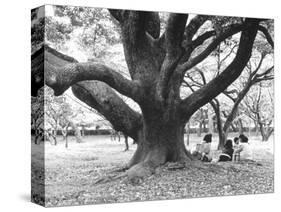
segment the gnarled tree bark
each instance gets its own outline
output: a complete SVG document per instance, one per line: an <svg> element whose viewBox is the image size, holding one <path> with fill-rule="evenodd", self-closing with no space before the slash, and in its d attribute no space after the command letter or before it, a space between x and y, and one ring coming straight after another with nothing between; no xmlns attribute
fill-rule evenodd
<svg viewBox="0 0 281 212"><path fill-rule="evenodd" d="M193 59L188 52L193 50L183 46L188 41L192 43L192 38L203 23L208 20L207 16L198 16L186 26L188 16L181 14L171 14L165 32L160 38L159 15L150 12L130 11L110 10L111 14L120 23L124 53L131 79L127 79L116 71L100 63L81 63L47 50L45 56L45 83L52 88L57 96L71 86L75 96L97 110L111 122L115 129L120 131L138 141L138 147L129 164L128 176L133 178L145 176L151 174L156 167L169 161L178 162L185 162L190 161L190 155L187 151L184 144L184 126L194 112L219 94L239 76L250 58L253 44L258 28L260 20L254 19L246 19L244 23L217 36L207 49ZM218 44L229 36L241 32L239 48L236 56L232 63L215 79L182 101L180 97L180 87L186 71L206 58ZM142 111L141 115L134 111L115 93L113 89L135 100L139 105ZM210 33L205 37L200 37L201 41L195 44L199 46L202 40L215 35ZM35 76L36 87L40 87L40 80Z"/></svg>

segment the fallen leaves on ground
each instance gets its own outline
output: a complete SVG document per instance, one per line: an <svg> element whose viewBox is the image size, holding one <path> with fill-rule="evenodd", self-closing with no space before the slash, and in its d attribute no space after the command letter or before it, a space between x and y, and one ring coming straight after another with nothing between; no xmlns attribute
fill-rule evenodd
<svg viewBox="0 0 281 212"><path fill-rule="evenodd" d="M89 204L110 203L121 202L155 200L162 200L182 198L204 197L213 196L232 195L249 194L266 193L273 192L273 164L269 162L259 165L252 163L247 164L241 163L224 162L215 164L207 163L198 163L185 168L171 170L168 164L159 168L155 174L148 178L136 184L132 184L125 178L118 179L113 181L99 184L92 184L97 178L97 174L100 177L105 176L111 170L105 168L95 172L94 176L92 171L87 175L85 170L84 177L73 181L77 183L75 187L82 190L78 191L75 189L70 192L66 192L62 195L51 196L46 199L47 206L57 206L68 205ZM65 176L64 183L70 178ZM83 179L88 180L83 183Z"/></svg>
<svg viewBox="0 0 281 212"><path fill-rule="evenodd" d="M90 141L80 144L70 143L70 148L66 149L62 146L46 146L45 153L45 202L47 207L57 206L110 203L123 202L153 200L162 200L184 198L204 197L228 195L254 194L261 193L269 193L273 192L274 172L272 153L262 146L255 150L255 156L257 163L246 162L242 163L225 162L215 163L193 163L189 166L183 167L179 164L167 164L157 169L153 175L143 180L133 183L129 181L124 177L106 181L102 183L94 183L103 178L113 179L112 176L123 174L122 170L131 157L134 151L123 152L123 145L118 143L113 143L102 138L100 140ZM40 175L34 174L37 178L44 174L42 170L36 168L40 160L34 160L32 164L33 172L42 172ZM39 182L38 178L33 181Z"/></svg>

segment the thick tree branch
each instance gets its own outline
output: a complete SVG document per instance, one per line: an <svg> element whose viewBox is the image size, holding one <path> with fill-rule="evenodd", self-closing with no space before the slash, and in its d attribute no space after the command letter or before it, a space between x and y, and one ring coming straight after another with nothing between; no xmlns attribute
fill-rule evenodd
<svg viewBox="0 0 281 212"><path fill-rule="evenodd" d="M185 30L185 39L187 44L191 42L194 36L202 25L209 19L209 16L205 15L197 15L192 19L188 25Z"/></svg>
<svg viewBox="0 0 281 212"><path fill-rule="evenodd" d="M54 49L46 45L37 51L41 54L35 54L31 64L33 64L32 71L32 91L36 94L37 90L41 87L46 83L50 87L54 89L55 95L60 95L71 86L77 82L85 80L96 80L103 81L122 94L127 96L137 101L140 91L139 86L137 81L132 81L127 79L117 72L109 67L101 63L79 63L75 59L60 53ZM40 74L39 77L36 75Z"/></svg>
<svg viewBox="0 0 281 212"><path fill-rule="evenodd" d="M110 10L111 14L118 20L121 20L120 24L121 28L122 36L122 41L124 49L124 54L131 78L135 80L140 80L147 83L148 81L146 77L145 73L150 72L158 72L160 65L158 59L159 53L155 50L159 50L154 45L155 38L158 38L160 33L160 22L159 15L153 12L139 11L127 11L121 12ZM149 78L153 81L153 76Z"/></svg>
<svg viewBox="0 0 281 212"><path fill-rule="evenodd" d="M155 12L146 12L145 27L146 32L148 33L155 39L159 38L160 34L160 20L159 13Z"/></svg>
<svg viewBox="0 0 281 212"><path fill-rule="evenodd" d="M202 15L198 15L193 18L185 29L184 40L182 43L184 50L185 48L185 53L182 57L181 59L181 63L185 62L190 58L191 54L195 48L199 46L206 40L211 37L215 35L215 31L210 31L203 34L199 36L193 42L193 38L199 29L209 18L209 16Z"/></svg>
<svg viewBox="0 0 281 212"><path fill-rule="evenodd" d="M182 101L181 108L182 106L182 111L187 119L199 108L209 102L223 91L236 79L237 79L246 65L250 58L254 41L257 33L258 25L261 20L255 19L246 19L243 30L241 34L239 46L236 56L229 66L219 75L203 87L192 94L188 97ZM230 34L231 34L233 33L232 29ZM233 30L235 31L239 29ZM230 35L229 34L226 37Z"/></svg>
<svg viewBox="0 0 281 212"><path fill-rule="evenodd" d="M124 10L113 9L109 9L110 14L111 14L121 25L124 20L126 18L124 17L126 12L128 13L128 11Z"/></svg>
<svg viewBox="0 0 281 212"><path fill-rule="evenodd" d="M216 48L222 41L231 36L239 32L244 29L245 29L246 25L244 23L243 25L239 24L236 24L229 26L226 30L216 37L208 46L205 50L198 55L192 58L191 58L186 62L181 65L181 70L186 71L190 69L196 65L201 62L207 57L210 55L212 51L216 49Z"/></svg>
<svg viewBox="0 0 281 212"><path fill-rule="evenodd" d="M165 39L166 55L160 70L160 76L157 85L157 96L160 101L162 101L167 97L168 91L168 83L178 63L182 53L181 42L182 44L183 35L185 28L186 23L188 16L187 14L171 14L168 20L168 21L165 33Z"/></svg>
<svg viewBox="0 0 281 212"><path fill-rule="evenodd" d="M160 21L159 14L156 12L137 11L120 10L116 9L109 9L110 14L119 22L121 26L125 25L124 21L125 22L126 21L130 22L129 18L130 16L130 12L136 13L140 13L140 12L145 14L144 23L145 31L149 33L154 39L157 39L159 37L160 33Z"/></svg>
<svg viewBox="0 0 281 212"><path fill-rule="evenodd" d="M48 86L54 89L55 95L60 95L71 86L78 82L86 80L96 80L104 82L122 94L131 98L137 101L138 99L140 89L136 81L132 81L127 79L117 72L109 67L103 64L99 63L74 63L66 65L62 67L54 67L47 59L45 63L45 81Z"/></svg>
<svg viewBox="0 0 281 212"><path fill-rule="evenodd" d="M210 30L212 31L208 31L199 36L194 40L191 42L187 44L188 45L184 47L192 52L195 48L196 48L202 44L207 40L212 37L216 35L216 31L214 30Z"/></svg>
<svg viewBox="0 0 281 212"><path fill-rule="evenodd" d="M169 17L165 33L166 51L168 56L173 57L179 55L179 51L181 51L181 44L183 39L183 35L185 28L188 16L187 14L181 14L172 13Z"/></svg>
<svg viewBox="0 0 281 212"><path fill-rule="evenodd" d="M109 120L116 130L122 131L134 139L138 138L136 137L137 131L141 128L142 120L142 116L136 112L131 109L108 85L102 82L96 81L86 81L74 84L78 80L73 80L71 71L74 64L76 71L80 71L86 67L76 67L78 64L76 60L60 53L55 50L48 47L48 49L42 52L45 56L45 73L46 83L54 88L58 94L65 90L64 85L64 81L62 81L63 83L57 82L60 84L54 84L57 80L61 80L71 81L70 86L72 86L74 94L80 99L90 106L93 107ZM62 69L60 73L54 72L59 75L52 75L54 71L58 71L60 67L64 67L69 66L70 68L68 73ZM78 78L85 78L87 80L91 79L83 74ZM44 59L42 59L42 63L44 64ZM68 79L66 78L71 77Z"/></svg>
<svg viewBox="0 0 281 212"><path fill-rule="evenodd" d="M95 81L83 81L85 82L80 82L72 86L72 90L74 95L83 102L89 106L95 109L107 119L113 126L116 131L120 131L134 139L137 139L137 135L142 126L142 116L138 113L130 108L109 86L101 82Z"/></svg>
<svg viewBox="0 0 281 212"><path fill-rule="evenodd" d="M151 22L150 22L152 17L151 12L141 11L128 11L128 13L126 16L126 18L122 24L122 35L123 41L127 42L125 43L130 43L131 46L137 48L137 47L141 47L142 42L146 37L146 32L152 30L149 26L151 27Z"/></svg>
<svg viewBox="0 0 281 212"><path fill-rule="evenodd" d="M261 31L265 36L268 42L272 47L273 49L274 47L274 42L270 34L267 29L263 26L260 25L259 27L259 31Z"/></svg>
<svg viewBox="0 0 281 212"><path fill-rule="evenodd" d="M235 118L237 114L238 108L241 102L248 92L253 84L252 85L252 81L249 79L247 83L243 89L239 92L237 98L235 99L234 104L230 112L227 116L227 118L223 127L223 131L226 132L229 128L231 124Z"/></svg>
<svg viewBox="0 0 281 212"><path fill-rule="evenodd" d="M31 95L35 97L36 95L37 97L37 92L40 88L44 86L44 46L41 48L33 54L32 53L31 60Z"/></svg>

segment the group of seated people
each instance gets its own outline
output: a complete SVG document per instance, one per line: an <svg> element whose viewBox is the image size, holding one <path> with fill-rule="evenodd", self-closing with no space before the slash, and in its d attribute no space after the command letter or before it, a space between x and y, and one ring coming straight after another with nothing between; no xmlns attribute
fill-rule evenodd
<svg viewBox="0 0 281 212"><path fill-rule="evenodd" d="M231 139L227 139L225 143L221 153L218 158L214 159L212 158L211 154L211 150L212 134L206 134L203 139L203 142L199 145L197 145L196 150L191 154L199 156L199 159L205 162L212 162L229 161L250 160L252 160L252 153L251 148L248 142L248 137L243 134L241 134L237 137L234 138L234 143Z"/></svg>

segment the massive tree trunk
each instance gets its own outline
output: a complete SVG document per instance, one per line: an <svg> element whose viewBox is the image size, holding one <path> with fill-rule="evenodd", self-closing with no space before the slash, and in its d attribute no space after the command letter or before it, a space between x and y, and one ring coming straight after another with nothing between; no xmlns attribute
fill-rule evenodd
<svg viewBox="0 0 281 212"><path fill-rule="evenodd" d="M148 118L144 114L144 123L142 135L142 142L139 143L136 151L129 163L129 167L131 167L128 173L129 177L133 178L135 177L152 174L157 166L164 164L169 161L170 162L175 162L186 163L192 159L189 153L186 149L184 143L184 125L179 118L173 119L165 119L159 112L154 115L150 114Z"/></svg>
<svg viewBox="0 0 281 212"><path fill-rule="evenodd" d="M163 164L168 161L183 161L188 158L187 152L184 145L184 124L180 122L179 118L171 120L169 119L165 120L160 113L153 115L151 114L147 119L144 115L143 140L138 146L137 150L134 156L130 162L130 166L134 165L141 162L148 162L154 165L158 165Z"/></svg>
<svg viewBox="0 0 281 212"><path fill-rule="evenodd" d="M192 58L190 57L193 50L209 38L215 35L214 31L210 31L193 40L193 37L209 16L197 16L186 26L188 15L182 14L171 14L168 20L165 33L160 37L159 14L148 12L111 10L111 13L120 24L121 28L124 53L131 79L127 79L116 71L104 64L98 63L79 63L75 60L60 55L52 50L49 55L45 54L45 83L54 89L56 95L60 95L71 86L74 94L79 99L95 109L111 122L115 130L120 131L137 141L137 149L129 163L128 176L134 178L152 174L156 167L167 162L190 162L190 156L184 145L184 126L192 114L227 88L241 73L250 57L254 40L256 36L259 20L253 19L247 19L242 23L228 28L219 35L217 35L208 47L198 55ZM223 40L238 32L242 32L236 57L233 61L219 76L185 99L180 99L180 87L186 72L206 58ZM142 115L131 109L113 89L123 95L129 97L140 105ZM57 56L61 62L52 62ZM58 67L52 65L56 63Z"/></svg>

